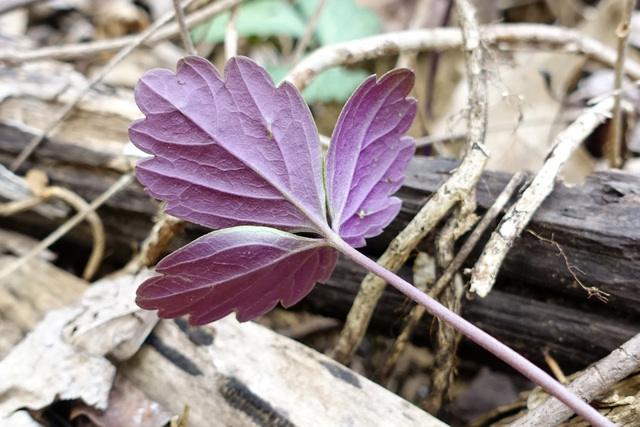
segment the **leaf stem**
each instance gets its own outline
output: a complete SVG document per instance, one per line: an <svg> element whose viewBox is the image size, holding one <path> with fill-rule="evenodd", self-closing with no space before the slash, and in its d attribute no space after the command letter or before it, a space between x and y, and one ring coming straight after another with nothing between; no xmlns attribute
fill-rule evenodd
<svg viewBox="0 0 640 427"><path fill-rule="evenodd" d="M426 308L434 315L448 323L473 341L498 357L565 404L595 427L616 426L577 395L570 391L537 366L498 340L451 311L395 274L384 268L349 245L336 234L333 233L327 237L333 246L340 250L343 254L383 279L410 298Z"/></svg>

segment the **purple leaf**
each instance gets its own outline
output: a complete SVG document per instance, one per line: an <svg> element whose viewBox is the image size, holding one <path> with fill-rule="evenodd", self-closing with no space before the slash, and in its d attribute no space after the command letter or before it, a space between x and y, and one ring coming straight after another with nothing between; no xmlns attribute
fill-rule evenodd
<svg viewBox="0 0 640 427"><path fill-rule="evenodd" d="M247 321L268 312L280 301L286 307L293 305L310 292L315 282L328 280L337 260L338 251L328 245L324 240L307 238L271 228L250 226L242 226L212 232L198 239L163 259L157 266L156 271L162 275L147 280L138 289L136 302L143 309L159 309L159 317L170 318L191 314L189 321L193 326L210 323L236 310L238 321Z"/></svg>
<svg viewBox="0 0 640 427"><path fill-rule="evenodd" d="M352 246L363 246L366 238L379 234L393 219L399 211L401 203L398 198L390 197L401 185L404 178L403 172L414 152L414 142L411 137L401 137L409 128L416 114L416 100L407 97L414 84L414 73L407 69L399 69L387 73L378 82L374 76L369 77L349 99L341 114L333 134L326 162L326 182L329 211L333 230Z"/></svg>
<svg viewBox="0 0 640 427"><path fill-rule="evenodd" d="M286 81L277 88L266 71L250 59L236 56L227 63L224 81L213 66L203 58L191 56L178 62L177 75L162 69L151 70L141 78L135 90L136 102L147 118L132 123L129 131L130 139L139 149L155 156L137 163L137 177L151 196L168 201L167 212L179 218L213 228L222 228L240 225L265 225L291 231L319 231L327 224L324 187L322 181L322 160L317 131L309 110L298 91Z"/></svg>
<svg viewBox="0 0 640 427"><path fill-rule="evenodd" d="M401 201L389 197L401 184L405 167L413 152L413 140L401 137L415 116L415 100L405 98L413 85L413 73L408 70L391 72L378 81L373 77L364 82L348 102L337 125L328 155L326 174L327 196L323 179L323 166L317 131L308 108L297 90L287 82L276 88L266 71L248 58L236 57L227 62L224 81L210 62L198 57L186 57L178 63L178 73L157 69L144 74L136 88L136 100L146 118L133 123L130 128L130 140L139 148L153 156L137 163L137 175L150 195L168 202L167 212L182 219L219 229L195 241L165 258L157 266L158 275L144 282L138 290L137 304L142 308L159 310L160 317L171 318L189 314L191 324L206 324L236 311L238 320L245 321L266 313L280 301L285 307L296 303L308 293L316 282L328 279L337 261L337 248L342 245L335 233L351 244L363 246L365 238L379 233L398 212ZM319 234L318 238L300 237L291 231L304 231ZM334 230L328 229L327 200Z"/></svg>

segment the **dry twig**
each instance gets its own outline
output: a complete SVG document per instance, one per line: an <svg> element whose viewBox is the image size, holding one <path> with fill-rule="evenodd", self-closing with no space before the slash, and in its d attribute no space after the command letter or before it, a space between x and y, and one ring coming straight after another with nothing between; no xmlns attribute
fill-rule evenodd
<svg viewBox="0 0 640 427"><path fill-rule="evenodd" d="M428 396L420 402L420 406L431 414L436 414L441 408L453 377L455 366L455 354L461 335L454 327L439 319L434 319L437 323L437 329L434 346L435 358L430 374L431 381L430 390ZM474 213L475 209L475 203L471 207L462 201L447 221L438 236L436 244L436 258L438 265L444 268L451 263L454 257L454 248L456 240L473 225L472 221L476 218ZM461 277L458 273L454 280L448 283L440 302L453 312L460 315L461 299L464 293L464 288ZM471 193L475 202L475 192Z"/></svg>
<svg viewBox="0 0 640 427"><path fill-rule="evenodd" d="M27 181L23 178L16 175L0 164L0 196L4 198L19 204L29 203L24 200L32 198L32 192ZM32 209L46 218L65 218L69 211L65 206L59 206L52 204L47 203L43 204L36 204ZM4 204L5 209L8 204ZM20 210L25 210L23 209L16 208Z"/></svg>
<svg viewBox="0 0 640 427"><path fill-rule="evenodd" d="M188 422L190 409L189 405L185 405L183 412L181 416L176 415L171 419L170 424L171 427L188 427Z"/></svg>
<svg viewBox="0 0 640 427"><path fill-rule="evenodd" d="M300 59L307 48L308 44L311 39L316 28L320 18L323 10L328 0L320 0L313 14L309 20L306 27L305 32L296 45L294 51L291 56L289 63L292 65L296 64Z"/></svg>
<svg viewBox="0 0 640 427"><path fill-rule="evenodd" d="M613 99L609 98L602 101L585 112L573 123L556 137L552 149L539 173L524 192L520 200L511 207L498 227L494 232L473 269L470 290L483 297L489 293L494 283L503 260L515 240L521 233L529 222L535 212L544 200L554 190L556 178L561 167L573 152L587 136L609 116L613 103Z"/></svg>
<svg viewBox="0 0 640 427"><path fill-rule="evenodd" d="M32 209L47 201L57 199L65 202L79 212L88 209L88 203L75 193L68 189L55 186L47 186L47 178L43 171L31 170L27 175L27 182L29 183L31 192L34 196L3 204L0 204L0 215L5 216L13 215L22 211ZM88 214L86 219L90 226L93 237L93 248L82 277L86 280L91 279L97 271L103 258L105 246L105 236L103 224L98 215L93 211Z"/></svg>
<svg viewBox="0 0 640 427"><path fill-rule="evenodd" d="M630 21L632 13L635 8L636 0L626 0L622 18L616 30L616 36L618 37L617 56L616 64L614 68L615 72L614 91L619 92L621 88L623 79L623 71L627 53L627 43L630 32ZM607 156L609 161L609 166L613 168L619 168L622 166L623 122L621 107L621 96L618 92L614 97L613 116L611 123L609 140L606 147Z"/></svg>
<svg viewBox="0 0 640 427"><path fill-rule="evenodd" d="M110 187L102 194L95 199L91 204L77 212L74 216L57 229L26 254L0 271L0 281L23 266L45 249L51 245L86 218L110 198L122 190L133 181L133 173L128 173L123 175Z"/></svg>
<svg viewBox="0 0 640 427"><path fill-rule="evenodd" d="M612 386L620 381L640 367L640 334L632 338L610 354L586 370L568 386L569 390L577 394L585 401L589 402ZM569 418L573 413L570 408L552 397L510 425L510 427L541 426L555 426Z"/></svg>
<svg viewBox="0 0 640 427"><path fill-rule="evenodd" d="M481 44L475 8L470 0L457 0L455 4L465 46L465 53L469 87L469 107L467 127L467 140L473 143L484 144L487 122L487 111L486 76L484 72L484 49ZM434 366L431 376L431 393L420 405L427 411L434 414L440 410L446 393L452 380L455 366L455 352L461 337L460 333L444 321L438 319L437 341ZM446 268L454 258L454 243L475 224L476 196L475 187L471 187L465 194L439 235L437 245L437 258L441 267ZM464 289L460 275L457 281L450 281L452 286L446 290L443 302L452 312L459 314Z"/></svg>
<svg viewBox="0 0 640 427"><path fill-rule="evenodd" d="M433 1L431 0L419 0L416 4L410 21L407 27L408 30L413 30L425 27L427 22L427 18L430 14ZM406 67L410 67L418 52L404 51L399 54L395 67L397 68Z"/></svg>
<svg viewBox="0 0 640 427"><path fill-rule="evenodd" d="M185 20L184 8L187 7L189 2L185 2L185 3L184 7L180 4L180 0L173 0L174 9L176 18L178 22L181 36L186 52L190 55L197 55L194 45L189 33L189 28L186 23Z"/></svg>
<svg viewBox="0 0 640 427"><path fill-rule="evenodd" d="M133 258L129 262L121 271L121 273L130 274L135 274L139 272L142 267L154 265L161 257L176 235L183 230L186 224L184 221L174 217L164 212L164 204L159 210L159 215L152 229L141 245L140 252Z"/></svg>
<svg viewBox="0 0 640 427"><path fill-rule="evenodd" d="M437 299L445 288L451 281L455 273L461 268L463 263L474 248L484 233L502 211L524 178L524 173L518 171L511 179L467 239L453 260L448 266L445 271L428 293L430 297ZM406 344L410 339L417 325L427 310L421 305L416 305L412 310L400 334L394 343L389 356L385 362L380 376L384 380L395 364Z"/></svg>
<svg viewBox="0 0 640 427"><path fill-rule="evenodd" d="M93 248L82 275L82 279L90 280L96 273L103 259L106 242L104 228L99 216L93 210L87 214L86 219L91 229L93 238ZM57 199L61 200L73 207L77 212L89 210L89 204L79 196L66 188L52 186L44 189L39 196L42 201Z"/></svg>
<svg viewBox="0 0 640 427"><path fill-rule="evenodd" d="M556 378L561 384L566 385L568 381L561 368L557 362L550 354L548 349L544 347L543 352L544 358L547 365L553 374Z"/></svg>
<svg viewBox="0 0 640 427"><path fill-rule="evenodd" d="M336 66L353 64L387 55L393 55L403 51L440 51L460 48L463 44L462 36L459 30L454 28L438 28L423 30L412 30L385 34L327 46L317 49L303 60L288 74L287 79L296 85L301 90L309 84L316 75L329 68ZM481 27L482 43L489 45L493 45L502 50L513 50L521 48L532 49L549 49L554 51L580 54L609 67L615 66L617 55L615 50L576 30L553 26L532 24L497 24ZM640 63L628 59L624 65L624 71L634 80L640 78Z"/></svg>
<svg viewBox="0 0 640 427"><path fill-rule="evenodd" d="M228 60L234 56L238 54L238 38L239 40L237 25L238 18L239 12L239 5L231 7L231 13L228 21L225 28L225 38L224 42L225 58Z"/></svg>

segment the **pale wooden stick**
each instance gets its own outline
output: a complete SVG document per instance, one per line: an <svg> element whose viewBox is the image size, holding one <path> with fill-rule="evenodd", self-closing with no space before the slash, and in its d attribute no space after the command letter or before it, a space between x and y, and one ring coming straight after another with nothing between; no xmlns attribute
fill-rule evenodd
<svg viewBox="0 0 640 427"><path fill-rule="evenodd" d="M455 4L459 22L463 34L469 89L469 107L467 121L467 142L473 144L484 144L487 122L487 108L486 75L484 71L484 48L481 43L475 8L470 0L456 0ZM460 332L439 318L436 339L434 368L430 375L432 389L428 396L419 404L430 413L437 413L441 408L445 395L453 378L455 351L461 337ZM438 235L436 248L439 264L443 267L451 263L454 257L454 242L475 223L476 197L475 186L466 193ZM445 290L445 294L441 299L443 304L456 314L460 314L461 302L464 290L459 277L458 286L455 286L456 281L446 283L453 285Z"/></svg>
<svg viewBox="0 0 640 427"><path fill-rule="evenodd" d="M293 83L301 90L307 86L318 73L335 66L353 64L387 55L393 55L403 51L440 51L460 48L463 44L462 35L457 28L436 28L389 33L323 47L316 50L299 63L285 78ZM615 67L617 55L615 50L576 30L553 26L533 24L495 24L481 28L482 39L483 43L497 45L498 48L506 50L525 47L529 49L541 49L545 47L555 51L581 54L610 67ZM629 59L625 62L624 71L634 80L640 78L640 63Z"/></svg>
<svg viewBox="0 0 640 427"><path fill-rule="evenodd" d="M455 352L462 335L454 327L438 318L433 319L437 326L433 348L434 352L434 362L429 374L431 381L429 394L419 402L420 406L428 412L434 414L440 411L447 391L453 379L455 364ZM448 266L454 258L454 249L456 240L469 229L477 218L474 213L475 209L475 191L473 191L474 203L469 205L463 201L456 208L438 234L436 240L436 259L439 266ZM461 302L464 292L464 286L460 273L456 272L454 280L448 283L439 299L441 303L454 313L460 316Z"/></svg>
<svg viewBox="0 0 640 427"><path fill-rule="evenodd" d="M179 25L180 32L186 52L190 55L197 55L193 42L189 33L189 28L185 21L184 7L188 6L186 1L184 6L180 5L180 0L173 0L175 15Z"/></svg>
<svg viewBox="0 0 640 427"><path fill-rule="evenodd" d="M412 30L422 28L426 26L428 17L434 0L419 0L415 5L411 19L408 24L407 29ZM413 60L414 60L418 52L404 51L399 54L395 67L398 68L406 67L410 68Z"/></svg>
<svg viewBox="0 0 640 427"><path fill-rule="evenodd" d="M604 358L587 369L566 388L575 393L588 403L596 397L632 373L640 367L640 334L635 336ZM559 425L573 415L572 410L555 398L550 398L510 425L510 427L543 426L552 426Z"/></svg>
<svg viewBox="0 0 640 427"><path fill-rule="evenodd" d="M40 196L43 201L54 199L58 199L63 201L71 206L78 212L85 211L89 212L85 218L91 229L93 240L93 248L82 275L82 279L90 280L96 273L103 259L106 242L104 227L100 218L95 211L90 211L88 203L80 196L68 189L56 186L52 186L44 189Z"/></svg>
<svg viewBox="0 0 640 427"><path fill-rule="evenodd" d="M609 140L606 146L607 157L611 168L619 168L623 165L621 156L623 139L623 120L621 108L621 94L617 92L614 96L613 117L611 122ZM616 36L618 37L617 56L617 61L615 67L615 72L614 91L619 92L622 85L623 77L623 69L627 53L627 43L631 28L630 25L631 14L635 8L635 0L626 0L622 18L616 30Z"/></svg>
<svg viewBox="0 0 640 427"><path fill-rule="evenodd" d="M296 45L293 53L291 56L289 63L292 65L296 64L299 61L307 47L309 42L311 39L316 28L320 18L323 10L328 0L320 0L307 24L307 26L303 35Z"/></svg>
<svg viewBox="0 0 640 427"><path fill-rule="evenodd" d="M486 296L492 288L503 260L515 240L522 232L538 208L555 187L555 181L561 167L575 150L610 114L613 103L613 98L607 98L589 109L567 128L556 137L552 149L539 173L525 191L520 200L511 207L498 227L494 232L473 269L470 290L482 297Z"/></svg>
<svg viewBox="0 0 640 427"><path fill-rule="evenodd" d="M78 195L70 190L65 188L54 186L48 186L48 180L46 175L43 171L32 169L27 175L26 183L28 183L30 193L35 195L15 201L4 204L0 203L0 216L5 216L14 215L22 211L33 209L45 202L54 199L62 200L79 212L88 208L88 203ZM83 273L83 278L87 280L91 279L97 271L103 258L106 242L103 224L99 216L94 212L90 212L86 219L91 229L93 238L93 249Z"/></svg>
<svg viewBox="0 0 640 427"><path fill-rule="evenodd" d="M164 252L179 232L183 230L186 224L184 221L174 217L164 212L164 204L159 210L158 217L152 229L141 245L140 252L127 263L127 265L118 273L127 274L136 274L144 267L154 265L160 259Z"/></svg>
<svg viewBox="0 0 640 427"><path fill-rule="evenodd" d="M233 7L232 6L230 16L225 29L225 38L224 42L225 58L228 60L234 56L236 56L238 52L238 34L237 23L239 12L240 5L237 5Z"/></svg>

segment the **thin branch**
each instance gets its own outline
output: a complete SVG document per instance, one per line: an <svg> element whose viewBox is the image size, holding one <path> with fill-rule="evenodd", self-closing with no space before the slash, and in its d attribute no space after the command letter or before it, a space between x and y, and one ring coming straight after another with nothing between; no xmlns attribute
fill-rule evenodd
<svg viewBox="0 0 640 427"><path fill-rule="evenodd" d="M562 384L567 384L568 381L562 370L555 359L551 356L548 349L544 348L542 352L546 363L549 368L558 381Z"/></svg>
<svg viewBox="0 0 640 427"><path fill-rule="evenodd" d="M470 0L457 0L455 3L462 30L469 89L469 110L468 115L467 138L468 150L479 145L484 152L484 142L487 125L487 82L484 64L484 48L481 41L481 35L477 23L475 9Z"/></svg>
<svg viewBox="0 0 640 427"><path fill-rule="evenodd" d="M240 7L237 5L233 7L232 6L230 16L225 28L225 38L224 42L225 58L228 60L233 57L237 55L238 51L238 38L239 40L237 25Z"/></svg>
<svg viewBox="0 0 640 427"><path fill-rule="evenodd" d="M441 293L452 279L454 275L460 268L471 252L475 247L484 233L503 210L507 203L511 198L524 178L524 173L518 171L512 178L472 232L445 271L428 292L429 296L434 299L438 299ZM427 310L422 305L416 305L410 313L401 333L396 340L382 369L381 378L386 378L402 352L402 350L413 334L415 328Z"/></svg>
<svg viewBox="0 0 640 427"><path fill-rule="evenodd" d="M92 87L103 79L110 71L136 48L146 41L162 26L171 20L174 16L174 12L169 12L142 33L137 36L125 47L121 50L106 64L102 68L98 74L85 85L70 102L63 107L44 129L35 135L10 166L10 171L16 171L50 133L73 109L78 102L90 91ZM184 4L189 4L195 0L186 0Z"/></svg>
<svg viewBox="0 0 640 427"><path fill-rule="evenodd" d="M463 45L462 35L457 28L436 28L389 33L323 47L316 50L304 59L288 74L287 79L302 91L320 72L335 66L353 64L387 55L393 55L403 51L438 51L458 49ZM615 65L617 55L615 50L576 30L546 25L530 24L495 24L481 28L482 40L484 44L491 45L502 50L531 49L546 49L558 52L581 54L610 67ZM633 80L640 79L640 63L629 59L625 62L624 70Z"/></svg>
<svg viewBox="0 0 640 427"><path fill-rule="evenodd" d="M141 245L140 252L134 257L129 262L120 272L127 274L137 274L142 267L154 265L161 257L177 234L183 230L186 225L185 221L179 219L165 213L163 205L160 209L159 215L152 229Z"/></svg>
<svg viewBox="0 0 640 427"><path fill-rule="evenodd" d="M470 290L482 297L486 296L492 288L504 258L515 240L522 232L538 208L555 187L555 181L561 167L580 144L589 135L609 116L613 103L613 99L607 98L589 109L567 128L556 137L552 149L539 173L525 191L520 200L511 207L498 227L494 232L473 269Z"/></svg>
<svg viewBox="0 0 640 427"><path fill-rule="evenodd" d="M526 230L531 234L540 240L551 244L555 246L565 262L567 269L576 281L587 293L590 299L593 295L603 302L607 303L610 296L610 294L595 287L587 287L578 277L574 271L575 270L585 275L585 273L577 266L569 262L569 260L566 254L562 248L553 238L549 239L545 238L530 230Z"/></svg>
<svg viewBox="0 0 640 427"><path fill-rule="evenodd" d="M462 265L477 244L484 233L503 210L509 200L522 182L525 176L523 172L517 172L511 179L477 226L473 231L449 266L430 291L430 295L435 298L439 295L447 284L453 279L453 275L462 267Z"/></svg>
<svg viewBox="0 0 640 427"><path fill-rule="evenodd" d="M306 27L305 32L296 45L293 54L292 53L289 63L294 66L300 59L307 48L308 44L311 39L319 21L323 10L328 0L320 0L317 5L315 10L313 14L309 20Z"/></svg>
<svg viewBox="0 0 640 427"><path fill-rule="evenodd" d="M425 96L427 101L422 103L424 106L424 110L423 118L433 117L433 112L434 96L437 73L441 60L441 52L434 52L430 57L429 62ZM454 2L451 0L441 0L440 12L438 9L438 5L435 6L436 12L440 14L440 18L438 24L434 27L448 27L449 22L453 11ZM400 54L398 62L400 61L402 54ZM443 3L445 6L443 9L442 5Z"/></svg>
<svg viewBox="0 0 640 427"><path fill-rule="evenodd" d="M197 55L193 42L189 33L189 29L185 22L185 18L184 9L188 4L190 2L185 2L184 8L180 3L180 0L173 0L173 2L175 13L179 26L180 32L186 52L190 55Z"/></svg>
<svg viewBox="0 0 640 427"><path fill-rule="evenodd" d="M39 170L31 169L27 175L27 181L30 191L34 196L3 204L0 204L0 216L9 216L27 210L33 209L50 200L58 199L66 203L79 212L88 208L88 203L75 193L68 189L55 186L47 186L48 180L45 173ZM86 219L90 226L92 232L93 242L93 248L82 277L86 280L91 279L97 271L103 258L106 242L103 224L99 216L94 212L90 212Z"/></svg>
<svg viewBox="0 0 640 427"><path fill-rule="evenodd" d="M411 19L408 24L407 29L412 30L425 27L427 23L427 19L430 14L434 0L419 0L415 5ZM418 52L404 51L399 54L395 67L397 68L410 67Z"/></svg>
<svg viewBox="0 0 640 427"><path fill-rule="evenodd" d="M616 36L618 37L617 54L617 60L614 68L615 72L614 91L620 91L623 80L623 71L627 53L628 38L630 33L630 21L632 13L635 8L635 0L626 0L623 15L619 24L616 30ZM621 96L618 92L614 97L613 116L610 129L609 139L606 148L610 168L620 168L622 164L623 124L623 120L621 108Z"/></svg>
<svg viewBox="0 0 640 427"><path fill-rule="evenodd" d="M487 125L487 81L484 64L484 48L482 44L476 16L476 10L470 0L456 0L455 4L459 22L463 36L469 92L469 105L467 113L467 151L485 151L484 144ZM433 390L421 406L435 414L441 407L444 395L450 384L454 367L454 352L461 335L450 325L439 319L438 340L435 368L431 376ZM462 194L462 198L453 215L447 222L438 240L441 265L446 267L453 258L454 246L456 239L475 223L476 196L475 185ZM461 285L459 289L451 289L444 300L453 313L459 314L460 309L460 300L463 294L463 289Z"/></svg>
<svg viewBox="0 0 640 427"><path fill-rule="evenodd" d="M640 85L640 80L637 80L620 88L609 91L603 94L590 99L585 104L589 106L594 105L598 103L606 98L613 96L619 96L627 92L637 89Z"/></svg>
<svg viewBox="0 0 640 427"><path fill-rule="evenodd" d="M432 414L438 414L445 400L445 395L453 379L455 364L455 355L461 335L454 327L437 318L437 329L434 346L434 363L430 372L431 384L428 396L420 401L420 407ZM458 205L438 234L436 242L436 256L437 264L442 268L446 268L454 258L456 241L473 226L477 218L475 214L475 191L472 191L474 203L470 204L463 202ZM457 274L454 280L447 283L448 285L440 299L440 303L456 314L460 315L461 299L464 294L464 287L461 276Z"/></svg>
<svg viewBox="0 0 640 427"><path fill-rule="evenodd" d="M88 211L86 219L92 231L93 243L93 248L82 275L82 279L90 280L96 273L103 259L106 242L104 227L100 218L94 211L89 211L89 204L82 198L70 190L62 187L51 186L44 189L41 195L43 201L54 199L58 199L63 201L73 207L77 212Z"/></svg>
<svg viewBox="0 0 640 427"><path fill-rule="evenodd" d="M133 181L134 177L133 173L127 173L119 178L115 183L93 201L88 207L83 209L78 212L71 218L42 241L25 255L9 265L0 271L0 281L23 266L45 249L55 242L76 226L110 198L122 190Z"/></svg>
<svg viewBox="0 0 640 427"><path fill-rule="evenodd" d="M24 50L8 49L0 50L0 61L15 63L46 59L73 60L81 57L94 56L102 53L116 51L135 41L140 36L136 35L106 40L59 46L45 47L34 49ZM189 28L208 21L214 16L244 1L245 0L218 0L186 16L185 22ZM180 35L179 23L174 22L168 24L158 31L148 39L147 44L153 44Z"/></svg>
<svg viewBox="0 0 640 427"><path fill-rule="evenodd" d="M435 342L433 346L435 350L433 367L430 373L430 377L431 381L429 389L429 394L419 402L420 407L431 414L437 414L441 409L446 400L446 394L454 380L456 353L462 335L455 328L444 321L438 319L437 324L437 332ZM461 307L461 300L464 294L464 285L460 279L459 283L456 279L457 283L453 286L446 289L442 302L446 307L454 313L459 315Z"/></svg>
<svg viewBox="0 0 640 427"><path fill-rule="evenodd" d="M5 203L0 203L0 216L10 216L20 212L33 209L42 203L41 197L34 196L21 199Z"/></svg>
<svg viewBox="0 0 640 427"><path fill-rule="evenodd" d="M586 370L567 387L571 391L581 397L584 401L589 402L632 373L640 367L640 333ZM573 411L553 397L552 397L510 425L510 427L543 426L559 425L573 415Z"/></svg>

